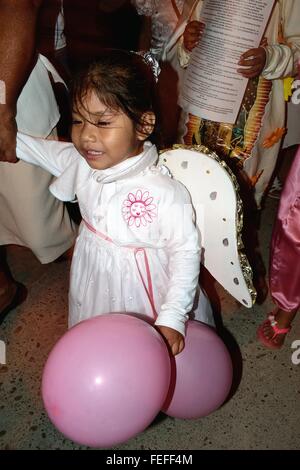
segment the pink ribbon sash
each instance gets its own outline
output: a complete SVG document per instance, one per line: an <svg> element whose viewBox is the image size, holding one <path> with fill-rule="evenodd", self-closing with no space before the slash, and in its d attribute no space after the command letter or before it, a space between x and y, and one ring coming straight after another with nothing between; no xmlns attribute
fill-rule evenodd
<svg viewBox="0 0 300 470"><path fill-rule="evenodd" d="M149 301L152 309L153 315L156 320L157 314L155 307L153 292L153 288L151 275L149 263L146 250L142 247L135 248L127 245L128 246L124 246L133 250L136 264L141 280ZM97 230L85 220L83 219L84 224L91 232L95 234L102 239L109 242L114 244L113 240L105 234ZM143 256L143 261L147 276L147 280L145 281L139 262L138 255L140 252Z"/></svg>

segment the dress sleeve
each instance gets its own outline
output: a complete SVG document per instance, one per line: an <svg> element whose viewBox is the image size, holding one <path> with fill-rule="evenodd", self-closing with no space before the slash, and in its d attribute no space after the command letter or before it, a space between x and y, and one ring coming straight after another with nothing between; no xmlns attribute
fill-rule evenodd
<svg viewBox="0 0 300 470"><path fill-rule="evenodd" d="M270 80L288 77L292 77L297 75L297 65L300 58L300 2L297 0L283 0L281 7L282 11L283 33L286 44L277 44L264 47L266 51L266 64L262 74L263 77Z"/></svg>
<svg viewBox="0 0 300 470"><path fill-rule="evenodd" d="M188 65L190 60L191 52L185 49L183 41L183 35L179 38L177 48L177 55L179 63L182 68L186 68Z"/></svg>
<svg viewBox="0 0 300 470"><path fill-rule="evenodd" d="M54 140L41 139L18 133L17 136L17 157L22 160L40 167L57 177L61 175L68 166L76 159L80 158L79 154L72 143L66 142L61 142Z"/></svg>
<svg viewBox="0 0 300 470"><path fill-rule="evenodd" d="M161 216L162 238L167 240L167 249L169 257L168 272L169 270L169 280L164 301L162 305L155 324L161 326L166 326L172 328L185 335L185 323L188 319L188 314L192 309L198 282L200 267L200 251L198 231L194 223L194 212L188 192L182 184L176 181L173 199L165 207Z"/></svg>
<svg viewBox="0 0 300 470"><path fill-rule="evenodd" d="M154 14L155 8L155 0L132 0L132 4L134 5L136 9L138 14L141 15L147 16L151 16Z"/></svg>

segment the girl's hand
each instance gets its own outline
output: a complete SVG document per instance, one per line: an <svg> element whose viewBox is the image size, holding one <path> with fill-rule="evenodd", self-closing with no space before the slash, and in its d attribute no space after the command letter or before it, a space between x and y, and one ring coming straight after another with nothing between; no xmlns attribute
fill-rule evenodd
<svg viewBox="0 0 300 470"><path fill-rule="evenodd" d="M236 71L246 78L253 78L259 76L262 72L265 66L266 60L266 53L263 47L257 47L259 48L250 49L241 55L238 65L244 67L248 67L242 69L240 68Z"/></svg>
<svg viewBox="0 0 300 470"><path fill-rule="evenodd" d="M178 354L183 350L184 346L184 338L178 331L168 327L164 326L158 326L157 328L167 342L170 348L172 353L174 356Z"/></svg>
<svg viewBox="0 0 300 470"><path fill-rule="evenodd" d="M199 42L202 37L205 28L205 24L201 22L197 21L192 21L187 24L183 36L183 40L184 48L189 51L192 51L193 48L198 45Z"/></svg>

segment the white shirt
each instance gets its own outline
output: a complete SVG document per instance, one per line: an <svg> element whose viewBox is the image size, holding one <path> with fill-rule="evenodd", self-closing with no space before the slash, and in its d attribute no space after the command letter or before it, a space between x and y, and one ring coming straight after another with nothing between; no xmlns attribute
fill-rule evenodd
<svg viewBox="0 0 300 470"><path fill-rule="evenodd" d="M54 128L59 120L60 116L58 107L49 76L49 71L54 81L64 83L63 81L47 58L39 54L37 62L30 75L17 101L17 118L16 116L17 126L19 131L37 137L42 137L46 138Z"/></svg>
<svg viewBox="0 0 300 470"><path fill-rule="evenodd" d="M141 248L148 258L153 286L155 307L158 315L156 324L170 327L185 335L185 323L192 308L196 291L200 266L200 250L198 233L193 221L193 210L188 192L181 183L171 178L166 168L154 166L158 157L156 147L146 141L143 154L130 158L109 169L101 171L92 169L75 149L73 144L32 138L19 134L17 142L17 156L28 162L41 166L58 178L49 188L55 196L63 200L72 200L77 197L83 218L97 231L110 238L110 243L90 231L83 223L76 245L71 272L70 301L71 325L91 316L112 311L133 311L152 316L148 298L140 278L139 270L143 271L145 280L145 265L139 266L133 255L133 249ZM98 287L93 289L96 282Z"/></svg>

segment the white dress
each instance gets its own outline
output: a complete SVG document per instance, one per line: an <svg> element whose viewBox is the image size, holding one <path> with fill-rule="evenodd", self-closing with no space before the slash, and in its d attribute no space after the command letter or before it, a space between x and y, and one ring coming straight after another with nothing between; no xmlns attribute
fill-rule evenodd
<svg viewBox="0 0 300 470"><path fill-rule="evenodd" d="M49 190L61 200L73 200L77 197L83 219L75 247L71 271L69 302L69 326L96 315L112 312L133 312L152 318L156 324L171 327L184 334L186 321L195 301L200 265L200 252L198 231L193 222L193 211L188 192L182 184L171 178L166 167L154 165L158 158L156 147L147 141L142 154L128 159L111 168L101 171L91 169L72 144L36 139L19 134L17 148L18 157L43 167L57 177ZM195 315L196 319L213 324L211 308L204 294L200 293Z"/></svg>

